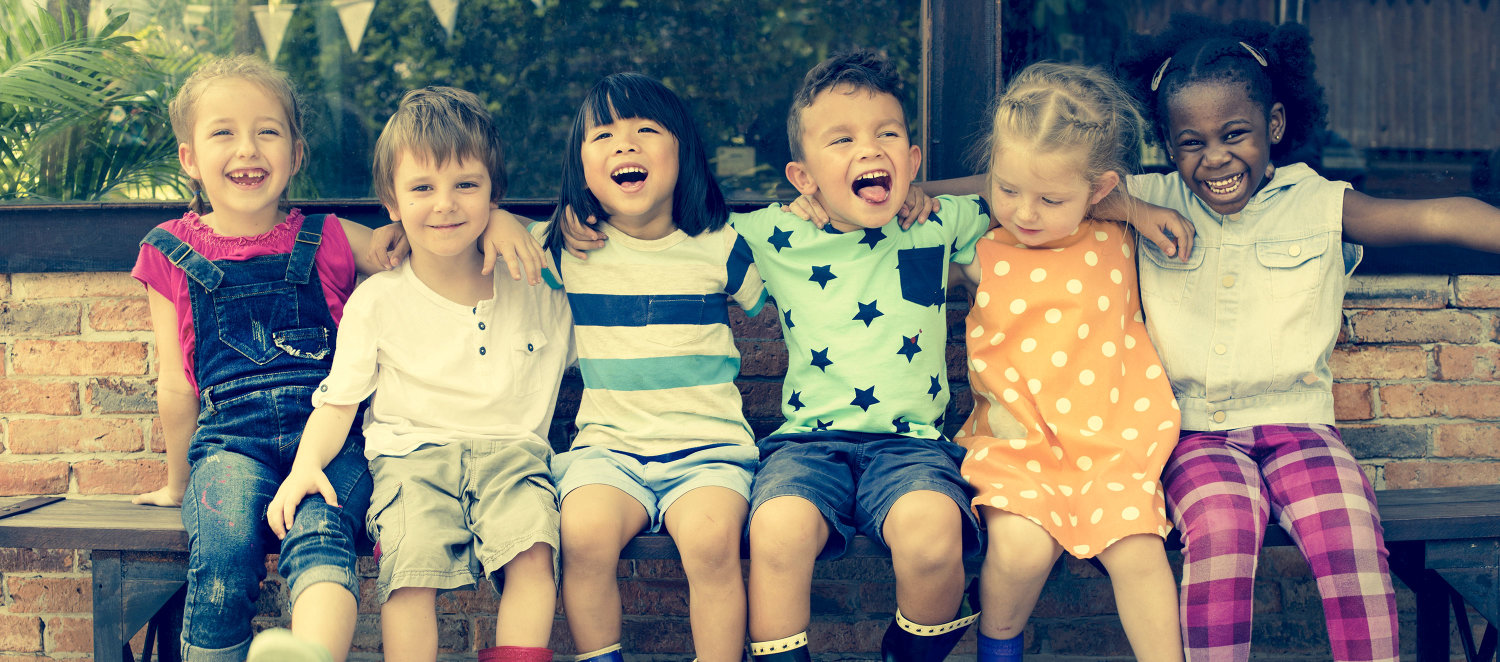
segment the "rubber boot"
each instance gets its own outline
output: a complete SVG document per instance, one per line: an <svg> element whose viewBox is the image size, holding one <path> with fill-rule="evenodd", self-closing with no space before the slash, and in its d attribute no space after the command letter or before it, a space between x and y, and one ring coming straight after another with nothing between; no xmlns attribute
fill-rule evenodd
<svg viewBox="0 0 1500 662"><path fill-rule="evenodd" d="M810 652L805 631L792 636L778 640L766 642L751 642L750 649L752 662L810 662Z"/></svg>
<svg viewBox="0 0 1500 662"><path fill-rule="evenodd" d="M885 662L940 662L946 658L967 630L979 618L977 587L977 579L969 585L964 603L960 605L958 617L947 623L929 626L914 623L904 618L898 609L882 640L882 654Z"/></svg>
<svg viewBox="0 0 1500 662"><path fill-rule="evenodd" d="M619 643L594 651L580 654L574 657L574 662L623 662L622 649Z"/></svg>

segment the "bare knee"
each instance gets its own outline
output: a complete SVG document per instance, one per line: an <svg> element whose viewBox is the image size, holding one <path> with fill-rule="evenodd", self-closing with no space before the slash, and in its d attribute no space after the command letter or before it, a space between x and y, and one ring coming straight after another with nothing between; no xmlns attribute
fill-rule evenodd
<svg viewBox="0 0 1500 662"><path fill-rule="evenodd" d="M809 501L796 497L780 497L766 502L755 512L750 525L750 546L752 558L765 567L774 569L801 564L813 560L821 550L828 537L828 527L820 511Z"/></svg>
<svg viewBox="0 0 1500 662"><path fill-rule="evenodd" d="M953 565L962 563L963 543L962 514L953 500L939 492L921 491L909 493L897 500L886 516L882 529L886 544L890 547L893 563L921 574L944 571Z"/></svg>
<svg viewBox="0 0 1500 662"><path fill-rule="evenodd" d="M733 566L737 569L740 561L743 526L735 522L704 518L692 523L681 533L673 536L686 573L701 570L711 572L720 571Z"/></svg>

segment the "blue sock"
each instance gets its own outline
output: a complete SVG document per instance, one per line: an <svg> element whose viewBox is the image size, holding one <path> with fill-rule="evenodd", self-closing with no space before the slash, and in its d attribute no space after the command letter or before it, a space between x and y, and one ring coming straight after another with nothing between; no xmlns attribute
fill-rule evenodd
<svg viewBox="0 0 1500 662"><path fill-rule="evenodd" d="M1014 637L1006 639L999 639L991 638L979 633L978 638L978 662L1021 662L1024 644L1023 640L1024 634L1018 634Z"/></svg>

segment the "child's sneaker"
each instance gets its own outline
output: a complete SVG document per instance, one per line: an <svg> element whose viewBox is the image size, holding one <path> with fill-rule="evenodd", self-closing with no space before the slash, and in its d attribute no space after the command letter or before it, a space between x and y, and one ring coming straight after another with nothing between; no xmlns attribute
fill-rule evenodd
<svg viewBox="0 0 1500 662"><path fill-rule="evenodd" d="M334 662L331 653L321 645L295 637L291 631L283 628L273 628L262 632L254 637L249 649L246 662Z"/></svg>

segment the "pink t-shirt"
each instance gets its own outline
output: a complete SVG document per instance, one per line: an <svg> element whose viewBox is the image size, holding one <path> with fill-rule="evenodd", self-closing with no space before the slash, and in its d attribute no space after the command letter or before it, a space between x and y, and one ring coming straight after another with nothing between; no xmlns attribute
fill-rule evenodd
<svg viewBox="0 0 1500 662"><path fill-rule="evenodd" d="M290 253L305 216L297 209L292 209L285 220L267 232L258 236L228 237L218 235L193 212L158 225L183 241L209 260L243 260L279 253ZM187 379L194 389L199 389L194 375L195 341L191 302L186 273L172 263L155 247L142 244L132 276L174 304L178 319L178 335ZM344 305L355 286L356 266L351 247L338 219L330 214L322 226L322 240L315 257L315 265L333 320L337 324L342 316Z"/></svg>

